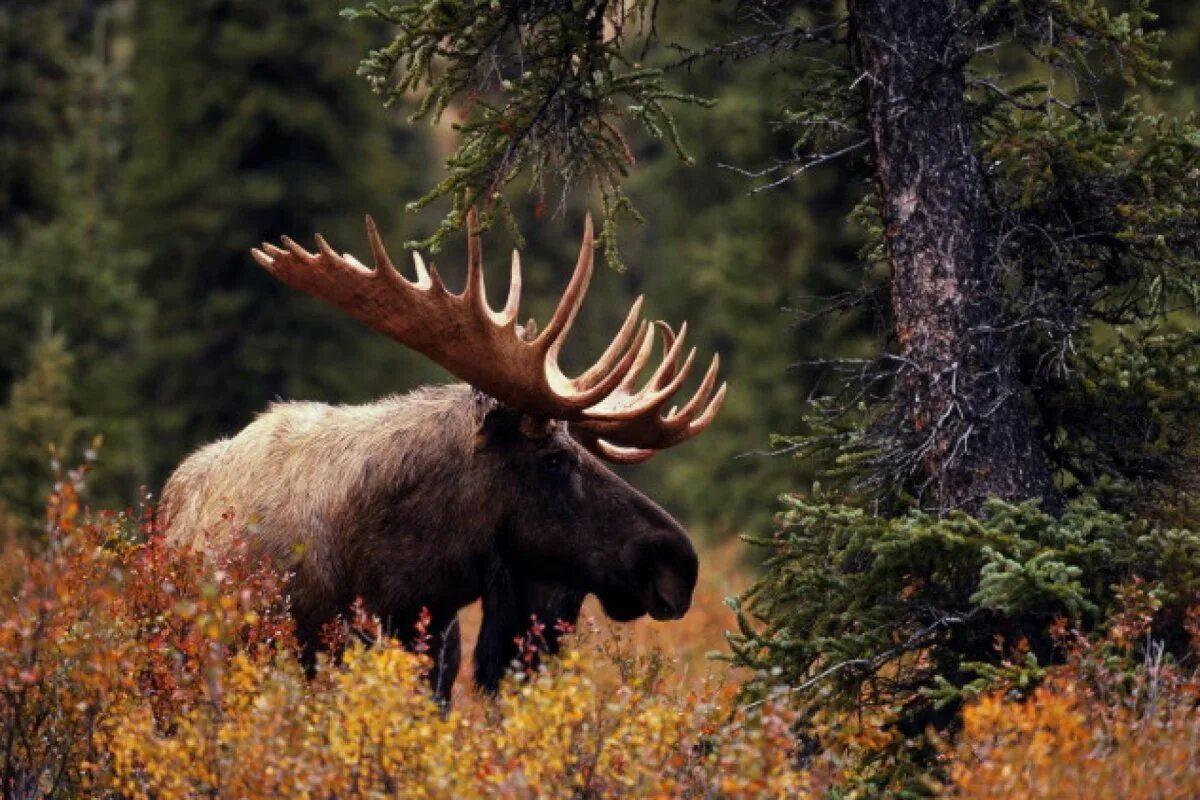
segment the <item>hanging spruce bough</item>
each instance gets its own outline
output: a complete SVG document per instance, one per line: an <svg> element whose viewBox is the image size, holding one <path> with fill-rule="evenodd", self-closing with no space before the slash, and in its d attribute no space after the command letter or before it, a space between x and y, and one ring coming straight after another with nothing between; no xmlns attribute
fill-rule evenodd
<svg viewBox="0 0 1200 800"><path fill-rule="evenodd" d="M391 44L368 54L359 71L389 103L411 96L418 99L410 119L437 122L447 113L458 118L454 125L461 138L447 164L447 177L409 207L415 210L447 196L453 208L430 238L405 245L437 251L450 235L462 228L471 198L484 198L481 221L485 230L492 220L487 208L498 208L520 240L501 191L522 173L529 175L540 205L565 203L565 192L577 184L590 184L601 194L604 230L599 238L610 266L619 266L615 241L616 219L621 213L641 219L620 185L635 157L620 126L632 120L654 137L667 140L682 160L688 160L666 103L704 103L701 98L665 89L662 70L640 66L625 51L631 37L650 33L649 3L616 1L503 3L486 0L430 0L394 4L372 3L342 12L350 17L384 21L396 27Z"/></svg>

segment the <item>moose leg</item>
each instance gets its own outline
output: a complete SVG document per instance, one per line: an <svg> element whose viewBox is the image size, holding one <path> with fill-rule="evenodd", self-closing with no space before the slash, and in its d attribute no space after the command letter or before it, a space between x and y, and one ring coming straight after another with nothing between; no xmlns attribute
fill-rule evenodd
<svg viewBox="0 0 1200 800"><path fill-rule="evenodd" d="M401 643L405 649L425 655L431 660L427 676L435 700L445 713L449 711L451 691L461 664L461 636L457 614L452 610L429 613L425 608L414 612L408 608L385 615L384 631L387 636Z"/></svg>
<svg viewBox="0 0 1200 800"><path fill-rule="evenodd" d="M515 639L523 630L523 620L527 619L523 598L519 595L514 577L507 565L499 558L492 558L484 571L482 598L482 621L473 655L474 663L474 680L477 687L487 693L494 693L516 655Z"/></svg>
<svg viewBox="0 0 1200 800"><path fill-rule="evenodd" d="M561 585L539 581L527 581L520 587L526 603L525 629L517 634L529 633L535 623L541 626L532 642L538 648L532 655L531 666L536 666L540 654L557 655L560 649L560 640L566 629L573 629L577 622L585 594Z"/></svg>
<svg viewBox="0 0 1200 800"><path fill-rule="evenodd" d="M474 675L476 685L485 692L494 693L511 665L522 653L519 643L537 622L542 626L539 640L535 643L540 649L531 653L530 666L536 666L541 652L555 654L559 651L561 631L559 622L576 624L585 595L579 591L555 584L521 579L502 559L497 558L489 565L485 575L483 594L483 618L474 653Z"/></svg>

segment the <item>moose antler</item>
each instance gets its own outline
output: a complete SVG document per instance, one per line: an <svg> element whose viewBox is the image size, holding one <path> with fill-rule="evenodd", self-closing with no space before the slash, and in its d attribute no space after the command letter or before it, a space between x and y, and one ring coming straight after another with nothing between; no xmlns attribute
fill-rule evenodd
<svg viewBox="0 0 1200 800"><path fill-rule="evenodd" d="M646 338L633 365L615 390L597 405L585 411L582 420L571 425L572 433L584 444L608 460L618 463L636 463L652 457L657 451L680 444L698 434L710 425L724 401L727 385L723 382L713 397L719 366L719 355L715 355L697 391L682 408L672 407L664 417L660 413L690 369L695 352L694 347L681 369L677 369L678 357L687 332L686 322L682 325L678 338L666 322L656 321L663 341L664 359L644 387L635 391L637 378L652 352L653 337Z"/></svg>
<svg viewBox="0 0 1200 800"><path fill-rule="evenodd" d="M365 222L375 264L372 270L349 254L338 255L319 234L316 238L318 253L310 253L288 237L282 237L283 248L265 243L251 252L257 263L283 282L335 306L375 330L417 350L468 383L509 406L533 415L569 421L580 440L600 456L620 462L645 460L656 450L684 441L709 425L724 398L724 386L698 416L716 378L716 358L698 393L681 411L660 417L661 407L677 392L690 371L695 351L678 367L685 331L676 339L667 325L658 322L664 343L664 360L645 387L634 392L636 378L650 357L653 341L648 323L640 319L643 298L637 298L615 337L594 365L575 378L565 376L558 364L558 355L586 293L593 270L593 227L588 216L575 270L550 321L540 334L527 340L516 326L521 286L520 258L514 250L508 298L502 312L493 311L486 298L477 220L473 209L468 216L468 271L465 289L458 295L447 290L438 273L415 253L416 283L404 278L392 264L370 215Z"/></svg>

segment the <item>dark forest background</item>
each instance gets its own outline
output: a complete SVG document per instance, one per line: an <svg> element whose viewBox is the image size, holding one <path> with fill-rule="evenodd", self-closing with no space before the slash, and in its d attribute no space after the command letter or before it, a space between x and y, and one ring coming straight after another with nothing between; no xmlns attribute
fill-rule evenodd
<svg viewBox="0 0 1200 800"><path fill-rule="evenodd" d="M270 278L249 259L248 248L286 233L303 241L318 230L343 250L364 251L363 214L374 214L394 252L433 231L445 208L406 214L405 205L438 181L454 135L449 125L408 124L404 105L386 111L355 71L359 58L388 32L340 19L340 0L202 0L186 3L139 3L132 0L6 0L0 8L0 504L9 530L28 530L58 465L94 459L93 500L106 506L136 503L142 486L154 493L184 454L213 438L234 433L276 398L358 402L446 378L437 368ZM695 165L686 165L662 142L633 136L636 167L626 187L648 223L621 228L622 271L600 270L565 358L583 363L603 346L636 293L646 292L649 315L694 326L701 351L718 351L732 389L724 411L707 435L627 473L705 537L766 530L779 493L805 489L814 476L771 437L794 432L808 398L827 376L804 360L874 353L881 335L864 315L809 318L817 302L886 278L859 255L868 236L847 216L871 181L866 165L852 157L766 192L737 169L756 170L792 144L793 135L780 127L780 100L819 59L765 60L735 66L708 62L678 76L683 87L718 101L712 110L683 106L676 113ZM546 197L512 194L526 246L526 309L543 320L569 273L589 196ZM1158 7L1175 80L1150 100L1179 113L1195 108L1200 77L1200 3L1176 2ZM727 6L695 1L661 10L672 40L691 45L736 33L738 21ZM484 244L495 287L513 243L498 225ZM452 286L461 278L462 242L435 256Z"/></svg>

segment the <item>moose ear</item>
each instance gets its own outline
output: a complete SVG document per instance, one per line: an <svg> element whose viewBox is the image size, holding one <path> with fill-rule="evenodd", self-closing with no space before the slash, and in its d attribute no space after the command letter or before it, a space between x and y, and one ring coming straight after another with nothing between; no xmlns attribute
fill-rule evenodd
<svg viewBox="0 0 1200 800"><path fill-rule="evenodd" d="M476 437L477 450L490 446L510 443L520 438L540 440L553 435L556 426L553 421L535 417L501 405L497 405L485 414Z"/></svg>
<svg viewBox="0 0 1200 800"><path fill-rule="evenodd" d="M484 416L476 436L477 449L495 445L501 445L514 441L523 435L521 428L522 413L516 410L498 404Z"/></svg>

